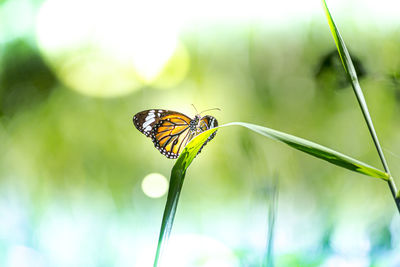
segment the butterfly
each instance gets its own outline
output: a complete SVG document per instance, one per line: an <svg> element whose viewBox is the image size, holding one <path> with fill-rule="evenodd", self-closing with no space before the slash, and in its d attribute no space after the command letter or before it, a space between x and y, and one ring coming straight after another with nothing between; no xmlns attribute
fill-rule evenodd
<svg viewBox="0 0 400 267"><path fill-rule="evenodd" d="M208 115L201 117L199 113L192 119L184 114L174 111L159 109L152 109L139 112L133 118L133 122L136 128L143 134L152 139L155 147L164 155L168 158L173 159L177 158L189 141L199 134L207 130L218 126L217 120L213 117ZM203 145L200 149L197 155L201 152L202 148L217 134L214 132Z"/></svg>

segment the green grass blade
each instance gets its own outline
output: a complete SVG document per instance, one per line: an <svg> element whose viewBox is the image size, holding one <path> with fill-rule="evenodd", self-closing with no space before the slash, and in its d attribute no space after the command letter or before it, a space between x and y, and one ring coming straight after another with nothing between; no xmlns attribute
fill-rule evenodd
<svg viewBox="0 0 400 267"><path fill-rule="evenodd" d="M390 171L377 136L366 102L358 80L357 74L356 72L349 53L337 27L329 10L325 0L322 0L327 19L335 42L340 57L345 71L354 91L362 112L370 133L384 168L385 172L389 174L388 183L392 194L395 200L397 207L400 213L400 198L398 197L399 193L397 189L393 179L390 174Z"/></svg>
<svg viewBox="0 0 400 267"><path fill-rule="evenodd" d="M233 122L207 131L195 137L185 148L177 160L171 171L170 185L167 198L167 202L164 211L160 232L156 255L154 263L154 267L158 266L161 256L169 237L172 227L175 215L180 194L187 169L197 154L203 143L207 141L208 137L215 132L218 128L222 128L235 125L244 127L271 139L282 142L294 148L336 165L347 169L353 171L373 177L388 180L388 174L357 160L328 148L298 137L281 132L268 128L248 123L238 122Z"/></svg>
<svg viewBox="0 0 400 267"><path fill-rule="evenodd" d="M235 125L242 126L269 138L282 142L296 149L336 165L347 169L353 171L373 177L380 178L384 180L388 180L389 178L388 174L375 168L370 166L367 164L352 158L348 156L328 148L304 139L268 128L248 123L238 122L232 122L223 126Z"/></svg>
<svg viewBox="0 0 400 267"><path fill-rule="evenodd" d="M154 267L158 265L160 261L162 253L165 247L169 237L172 227L177 207L178 202L184 179L187 169L197 154L203 143L207 141L208 137L215 132L218 128L214 128L199 135L188 143L177 160L172 169L166 205L164 211L156 254L154 263Z"/></svg>
<svg viewBox="0 0 400 267"><path fill-rule="evenodd" d="M346 73L355 93L360 106L367 124L370 132L383 164L386 172L389 173L389 170L376 134L369 112L363 93L359 84L358 77L351 59L350 55L335 23L328 8L325 0L323 0L324 7L330 28L343 66Z"/></svg>

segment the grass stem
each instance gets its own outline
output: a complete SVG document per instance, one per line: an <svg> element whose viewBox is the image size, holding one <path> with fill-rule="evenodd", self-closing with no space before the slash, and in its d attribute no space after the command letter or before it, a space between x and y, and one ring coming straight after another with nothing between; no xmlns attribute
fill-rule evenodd
<svg viewBox="0 0 400 267"><path fill-rule="evenodd" d="M364 96L360 86L356 72L352 61L349 53L337 27L329 10L325 0L322 0L324 8L328 21L332 34L334 39L345 71L355 94L365 120L369 131L372 138L385 171L389 177L387 180L389 187L396 204L397 208L400 214L400 195L398 191L394 180L391 174L376 133Z"/></svg>

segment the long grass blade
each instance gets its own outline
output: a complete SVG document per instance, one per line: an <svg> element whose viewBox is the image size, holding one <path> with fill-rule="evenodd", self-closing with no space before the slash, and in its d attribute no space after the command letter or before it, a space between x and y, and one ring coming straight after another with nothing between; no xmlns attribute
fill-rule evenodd
<svg viewBox="0 0 400 267"><path fill-rule="evenodd" d="M355 159L328 148L304 139L288 134L265 127L243 122L233 122L204 132L195 137L185 148L177 160L171 171L170 185L160 231L158 244L154 263L154 267L158 266L161 261L161 256L170 235L177 207L180 194L187 169L190 165L204 142L206 142L209 136L214 133L217 129L235 125L244 127L271 139L284 143L298 150L329 162L336 165L347 169L353 171L373 177L385 180L389 178L388 174Z"/></svg>
<svg viewBox="0 0 400 267"><path fill-rule="evenodd" d="M347 169L353 171L373 177L378 178L385 180L389 180L389 175L386 173L355 159L326 147L304 139L285 133L265 127L248 123L240 122L231 122L233 123L226 124L220 127L227 126L236 125L248 128L249 129L264 136L284 143L296 149L336 165Z"/></svg>
<svg viewBox="0 0 400 267"><path fill-rule="evenodd" d="M166 205L164 211L156 254L154 264L153 266L156 267L161 261L162 252L165 248L167 242L169 238L173 223L177 207L180 194L187 169L197 154L204 142L206 142L209 136L217 130L217 128L214 128L199 135L188 143L177 160L172 169Z"/></svg>
<svg viewBox="0 0 400 267"><path fill-rule="evenodd" d="M361 109L365 120L374 143L384 168L385 172L389 174L388 182L389 186L397 207L400 213L400 198L393 178L390 174L390 171L377 136L365 99L358 80L357 74L355 70L354 66L349 53L338 29L329 10L325 0L322 0L327 19L343 66L349 80L351 84Z"/></svg>

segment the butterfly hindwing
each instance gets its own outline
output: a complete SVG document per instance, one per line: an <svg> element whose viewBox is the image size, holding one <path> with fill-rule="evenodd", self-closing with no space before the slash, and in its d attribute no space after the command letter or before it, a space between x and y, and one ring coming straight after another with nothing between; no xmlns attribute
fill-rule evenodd
<svg viewBox="0 0 400 267"><path fill-rule="evenodd" d="M162 117L158 123L154 127L150 136L156 148L164 155L168 158L177 158L184 147L190 139L188 139L191 131L189 125L192 120L184 114L176 112L170 111Z"/></svg>
<svg viewBox="0 0 400 267"><path fill-rule="evenodd" d="M217 121L214 117L207 115L200 119L199 126L201 132L203 132L212 128L214 128L218 126L218 122ZM210 141L215 137L217 131L215 131L207 140L202 146L199 150L197 154L199 154L206 144Z"/></svg>

